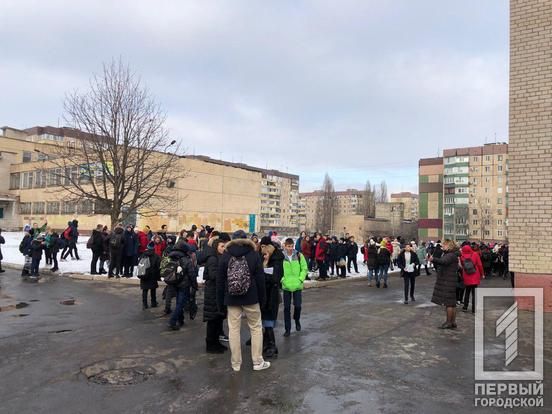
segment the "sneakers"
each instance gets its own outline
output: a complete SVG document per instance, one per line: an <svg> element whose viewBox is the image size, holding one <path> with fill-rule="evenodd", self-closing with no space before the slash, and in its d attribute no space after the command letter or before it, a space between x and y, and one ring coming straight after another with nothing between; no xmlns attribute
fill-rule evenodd
<svg viewBox="0 0 552 414"><path fill-rule="evenodd" d="M168 328L168 330L171 331L176 331L180 330L180 326L176 325L170 325L169 323Z"/></svg>
<svg viewBox="0 0 552 414"><path fill-rule="evenodd" d="M301 325L299 320L296 320L295 323L296 327L296 331L301 331Z"/></svg>
<svg viewBox="0 0 552 414"><path fill-rule="evenodd" d="M289 337L290 335L290 331L288 330L286 330L283 336L285 337Z"/></svg>
<svg viewBox="0 0 552 414"><path fill-rule="evenodd" d="M266 361L261 362L263 363L253 365L253 370L255 371L259 371L267 369L271 366L270 362ZM234 369L233 367L234 371L237 371Z"/></svg>
<svg viewBox="0 0 552 414"><path fill-rule="evenodd" d="M240 372L240 368L239 366L237 367L232 367L233 371L236 372Z"/></svg>
<svg viewBox="0 0 552 414"><path fill-rule="evenodd" d="M415 302L415 299L412 295L411 300L413 302Z"/></svg>
<svg viewBox="0 0 552 414"><path fill-rule="evenodd" d="M388 288L388 285L385 283L383 287L386 288Z"/></svg>
<svg viewBox="0 0 552 414"><path fill-rule="evenodd" d="M229 342L229 339L227 335L219 335L219 341L224 342Z"/></svg>

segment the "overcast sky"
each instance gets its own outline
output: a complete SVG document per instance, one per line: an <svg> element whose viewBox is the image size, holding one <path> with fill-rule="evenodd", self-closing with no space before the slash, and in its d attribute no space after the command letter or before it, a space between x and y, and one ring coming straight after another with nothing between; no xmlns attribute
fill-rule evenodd
<svg viewBox="0 0 552 414"><path fill-rule="evenodd" d="M318 188L326 171L334 178L336 188L362 187L367 178L376 183L385 178L391 191L417 191L417 159L436 156L442 148L474 145L507 140L508 114L508 0L391 0L167 1L125 0L55 1L1 0L0 5L0 124L23 128L40 125L57 125L63 114L62 103L66 92L86 88L90 75L101 70L102 63L121 56L136 71L166 111L171 132L191 152L300 174L302 191Z"/></svg>

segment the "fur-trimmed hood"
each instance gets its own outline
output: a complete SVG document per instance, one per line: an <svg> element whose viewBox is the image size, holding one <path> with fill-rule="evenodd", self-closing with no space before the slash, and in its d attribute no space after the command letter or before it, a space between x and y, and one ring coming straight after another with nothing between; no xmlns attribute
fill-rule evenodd
<svg viewBox="0 0 552 414"><path fill-rule="evenodd" d="M255 251L256 247L255 243L248 239L234 239L226 244L225 249L231 256L238 257L243 256L251 251Z"/></svg>

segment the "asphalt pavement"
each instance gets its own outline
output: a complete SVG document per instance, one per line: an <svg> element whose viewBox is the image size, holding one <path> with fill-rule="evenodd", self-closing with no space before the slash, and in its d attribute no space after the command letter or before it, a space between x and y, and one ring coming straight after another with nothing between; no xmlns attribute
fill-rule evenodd
<svg viewBox="0 0 552 414"><path fill-rule="evenodd" d="M402 304L402 280L393 275L388 289L369 288L365 279L333 284L304 291L302 330L284 339L282 323L276 328L279 357L267 371L253 372L248 348L244 344L242 372L232 373L229 354L209 355L204 352L205 327L201 312L179 332L166 331L167 318L162 315L162 308L142 310L140 290L135 286L93 281L82 281L48 275L36 283L22 282L18 271L9 270L0 275L0 413L281 413L432 413L505 412L500 410L474 408L474 316L470 313L459 313L457 331L443 331L436 328L444 321L444 310L429 303L435 276L420 276L417 280L416 303ZM551 372L551 342L545 339L545 373ZM488 286L507 287L508 281L484 281ZM549 406L550 382L545 380L545 406ZM545 338L550 337L550 320L547 315ZM243 322L242 342L249 338ZM73 299L74 305L61 303Z"/></svg>

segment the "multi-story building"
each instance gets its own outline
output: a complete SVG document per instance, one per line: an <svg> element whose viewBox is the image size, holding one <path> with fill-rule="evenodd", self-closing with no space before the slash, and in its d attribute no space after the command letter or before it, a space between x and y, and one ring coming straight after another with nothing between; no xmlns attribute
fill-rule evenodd
<svg viewBox="0 0 552 414"><path fill-rule="evenodd" d="M421 240L432 240L436 241L443 238L443 158L428 158L419 160L419 201L418 238Z"/></svg>
<svg viewBox="0 0 552 414"><path fill-rule="evenodd" d="M418 219L419 199L418 195L410 192L402 192L398 193L394 193L390 195L390 201L394 203L404 203L404 220L410 220L415 221Z"/></svg>
<svg viewBox="0 0 552 414"><path fill-rule="evenodd" d="M502 144L488 144L478 147L448 149L444 150L442 159L432 159L432 167L435 173L442 168L442 219L443 237L463 241L468 240L499 241L507 239L508 187L508 145ZM431 222L426 220L437 220L437 218L430 218L428 210L425 206L425 198L431 195L439 197L439 181L430 186L423 177L428 177L427 170L430 165L428 160L420 160L420 212L419 237L423 239L431 236L424 237L424 229L428 229L430 224L439 225L437 221ZM442 164L437 164L441 160Z"/></svg>
<svg viewBox="0 0 552 414"><path fill-rule="evenodd" d="M355 189L348 189L344 191L336 191L333 193L335 198L333 205L334 210L332 213L333 216L342 215L353 215L357 214L361 211L363 204L363 192ZM321 199L324 193L319 190L300 194L301 203L304 213L305 229L309 231L316 231L317 209L319 200Z"/></svg>
<svg viewBox="0 0 552 414"><path fill-rule="evenodd" d="M258 232L263 224L261 207L274 203L279 212L271 223L287 226L289 222L297 229L299 212L298 191L299 177L277 171L269 171L246 165L217 160L202 156L183 156L178 161L183 170L187 172L185 177L180 178L163 189L174 201L170 210L161 209L153 216L134 218L139 226L146 224L155 229L166 223L171 231L178 231L193 225L208 224L224 231L242 229ZM0 228L9 229L21 228L25 223L47 221L53 228L60 229L65 227L67 221L77 218L83 230L90 230L100 223L110 224L109 214L91 201L76 203L64 196L60 183L61 177L54 172L56 167L48 158L60 145L75 146L78 140L83 138L83 133L69 128L37 127L21 130L4 127L0 136L0 172L8 179L0 180ZM269 189L275 188L278 193L278 197L267 197Z"/></svg>
<svg viewBox="0 0 552 414"><path fill-rule="evenodd" d="M283 233L290 233L295 234L299 228L299 215L300 211L299 200L299 176L280 172L275 170L261 170L262 175L261 196L261 231L266 232L270 230L276 230Z"/></svg>

